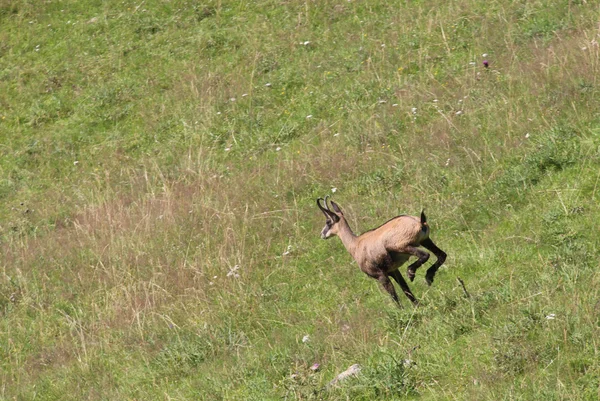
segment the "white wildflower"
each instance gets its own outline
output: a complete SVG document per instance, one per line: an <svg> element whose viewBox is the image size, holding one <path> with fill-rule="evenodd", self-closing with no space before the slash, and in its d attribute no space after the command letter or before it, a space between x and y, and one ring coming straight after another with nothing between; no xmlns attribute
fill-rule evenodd
<svg viewBox="0 0 600 401"><path fill-rule="evenodd" d="M417 113L417 108L415 107L414 106L411 110L412 113L415 114Z"/></svg>
<svg viewBox="0 0 600 401"><path fill-rule="evenodd" d="M230 269L231 270L227 273L227 277L231 277L238 278L241 276L236 272L240 269L240 266L239 265L235 265L234 267Z"/></svg>
<svg viewBox="0 0 600 401"><path fill-rule="evenodd" d="M266 87L270 87L273 85L270 83L266 83L265 85Z"/></svg>
<svg viewBox="0 0 600 401"><path fill-rule="evenodd" d="M525 138L526 139L530 138L530 133L526 133Z"/></svg>
<svg viewBox="0 0 600 401"><path fill-rule="evenodd" d="M546 316L547 321L548 320L554 320L556 316L554 313L552 313Z"/></svg>
<svg viewBox="0 0 600 401"><path fill-rule="evenodd" d="M314 116L311 115L308 115L307 114L306 119L310 119Z"/></svg>
<svg viewBox="0 0 600 401"><path fill-rule="evenodd" d="M331 190L332 194L333 193L337 192L337 188L335 187L334 186Z"/></svg>
<svg viewBox="0 0 600 401"><path fill-rule="evenodd" d="M281 254L283 255L281 256L286 256L290 254L292 250L292 246L291 244L287 246L287 250Z"/></svg>
<svg viewBox="0 0 600 401"><path fill-rule="evenodd" d="M487 53L483 53L482 56L483 58L488 57L488 54Z"/></svg>
<svg viewBox="0 0 600 401"><path fill-rule="evenodd" d="M278 147L275 149L278 153L282 148L281 147Z"/></svg>
<svg viewBox="0 0 600 401"><path fill-rule="evenodd" d="M458 117L459 116L463 114L463 112L464 111L460 110L455 113Z"/></svg>
<svg viewBox="0 0 600 401"><path fill-rule="evenodd" d="M303 336L302 341L304 343L308 343L310 340L310 336L307 334Z"/></svg>
<svg viewBox="0 0 600 401"><path fill-rule="evenodd" d="M392 107L397 107L398 105L399 104L396 103L392 104Z"/></svg>

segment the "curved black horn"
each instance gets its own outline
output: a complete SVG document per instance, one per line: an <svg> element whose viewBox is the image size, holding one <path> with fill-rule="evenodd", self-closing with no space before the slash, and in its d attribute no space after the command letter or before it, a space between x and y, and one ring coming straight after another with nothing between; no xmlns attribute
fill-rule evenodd
<svg viewBox="0 0 600 401"><path fill-rule="evenodd" d="M331 210L328 204L328 201L329 195L326 195L324 199L325 206L328 211L331 212Z"/></svg>
<svg viewBox="0 0 600 401"><path fill-rule="evenodd" d="M330 211L322 206L320 202L325 200L322 198L317 198L317 200L316 201L319 208L325 215L327 218L331 218ZM327 206L326 203L325 205Z"/></svg>

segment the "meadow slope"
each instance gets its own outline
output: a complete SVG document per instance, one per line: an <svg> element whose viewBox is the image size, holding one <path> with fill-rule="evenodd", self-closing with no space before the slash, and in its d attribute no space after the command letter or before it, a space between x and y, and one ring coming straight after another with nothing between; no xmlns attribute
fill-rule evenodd
<svg viewBox="0 0 600 401"><path fill-rule="evenodd" d="M599 2L593 1L458 0L449 2L360 0L287 1L95 0L0 0L0 399L11 400L392 400L596 400L600 398L600 236L600 107ZM323 241L318 237L325 220L313 201L327 194L334 196L357 233L367 230L400 213L417 214L425 207L436 243L450 255L431 288L425 284L423 267L411 287L422 306L398 309L376 283L361 273L338 239ZM352 364L361 364L361 374L329 389L326 384Z"/></svg>

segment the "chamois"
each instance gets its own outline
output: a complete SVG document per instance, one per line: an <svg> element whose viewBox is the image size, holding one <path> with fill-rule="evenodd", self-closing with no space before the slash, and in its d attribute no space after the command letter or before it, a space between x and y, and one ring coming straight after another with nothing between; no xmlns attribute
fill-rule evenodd
<svg viewBox="0 0 600 401"><path fill-rule="evenodd" d="M437 271L446 259L446 253L437 247L429 237L430 230L424 212L421 212L420 219L414 216L404 215L396 216L379 227L366 232L359 236L355 235L349 225L340 207L334 202L330 201L333 211L328 206L328 197L317 199L317 205L326 217L326 224L321 233L321 239L327 239L333 236L339 236L344 246L356 261L363 272L378 281L391 296L394 301L400 306L397 294L389 277L390 276L399 284L403 292L414 305L419 304L398 269L412 256L419 258L407 267L407 273L410 280L414 280L416 270L428 260L430 255L418 246L422 246L432 252L437 258L436 262L427 270L425 279L428 285L432 284Z"/></svg>

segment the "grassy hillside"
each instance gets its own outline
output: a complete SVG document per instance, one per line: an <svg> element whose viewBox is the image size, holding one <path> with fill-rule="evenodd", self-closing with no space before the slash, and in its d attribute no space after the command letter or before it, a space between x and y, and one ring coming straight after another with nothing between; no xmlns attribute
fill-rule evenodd
<svg viewBox="0 0 600 401"><path fill-rule="evenodd" d="M14 400L310 400L412 399L427 400L597 400L600 396L600 236L600 103L599 3L594 1L299 1L231 1L151 0L142 1L0 0L0 399ZM399 214L427 211L434 241L450 255L431 288L425 284L423 267L411 287L422 305L415 309L404 298L401 310L355 265L338 239L323 241L318 237L325 220L313 200L332 194L359 233ZM327 383L354 363L362 366L360 374L328 389ZM456 278L464 280L468 297Z"/></svg>

